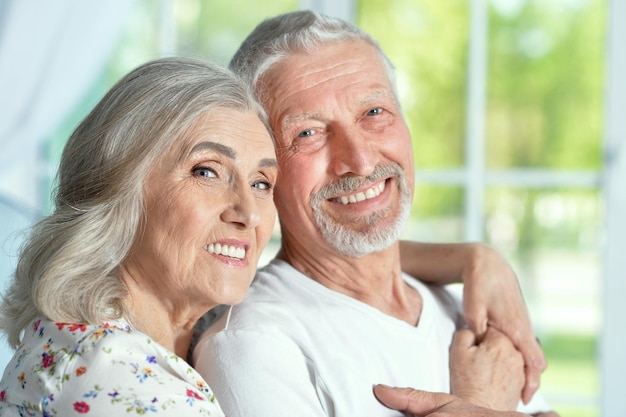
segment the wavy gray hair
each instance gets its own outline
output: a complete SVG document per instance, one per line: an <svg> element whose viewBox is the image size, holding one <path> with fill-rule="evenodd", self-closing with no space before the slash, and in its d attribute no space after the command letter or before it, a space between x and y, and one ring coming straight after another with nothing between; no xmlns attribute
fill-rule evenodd
<svg viewBox="0 0 626 417"><path fill-rule="evenodd" d="M211 109L223 107L256 112L267 127L267 115L254 99L249 87L229 70L204 61L180 58L166 58L153 61L138 67L120 80L103 98L73 132L64 149L57 177L54 212L34 225L28 239L22 248L13 280L0 305L0 329L6 334L11 347L19 344L21 331L41 314L54 321L88 323L96 323L126 315L123 301L127 293L118 271L140 230L144 212L143 183L155 160L190 130L197 119Z"/></svg>
<svg viewBox="0 0 626 417"><path fill-rule="evenodd" d="M353 40L362 39L377 48L396 97L398 97L395 76L395 70L391 61L382 50L377 42L370 35L353 25L343 20L308 10L302 10L276 16L265 20L255 27L244 41L231 60L229 66L231 70L240 75L245 82L252 87L259 101L263 102L263 87L260 81L263 75L274 65L290 55L300 53L308 53L326 44L346 40Z"/></svg>

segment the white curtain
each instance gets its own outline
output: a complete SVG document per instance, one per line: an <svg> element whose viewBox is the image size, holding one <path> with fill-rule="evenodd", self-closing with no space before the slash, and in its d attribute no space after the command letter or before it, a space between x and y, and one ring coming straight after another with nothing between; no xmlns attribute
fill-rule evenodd
<svg viewBox="0 0 626 417"><path fill-rule="evenodd" d="M42 169L48 169L39 159L39 151L43 143L76 107L100 74L116 44L133 2L128 0L0 0L0 291L4 288L15 264L15 254L23 236L18 232L33 221L41 209L38 186ZM4 342L0 339L0 374L12 354Z"/></svg>
<svg viewBox="0 0 626 417"><path fill-rule="evenodd" d="M0 162L0 193L25 204L36 207L38 199L36 190L30 182L39 168L32 164L37 159L26 159L36 155L39 147L75 107L100 73L118 39L118 35L129 9L130 2L126 0L2 0L0 23ZM22 181L22 187L12 185Z"/></svg>

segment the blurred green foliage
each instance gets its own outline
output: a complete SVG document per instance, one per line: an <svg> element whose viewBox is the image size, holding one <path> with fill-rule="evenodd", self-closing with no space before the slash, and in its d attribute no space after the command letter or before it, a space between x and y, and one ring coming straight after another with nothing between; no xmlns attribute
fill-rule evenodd
<svg viewBox="0 0 626 417"><path fill-rule="evenodd" d="M599 417L599 410L591 394L599 391L599 380L597 358L597 340L595 336L582 334L557 333L546 335L540 339L549 365L542 377L542 386L547 395L553 397L551 403L562 416L589 417ZM569 401L564 401L562 397L578 398L579 404L573 404Z"/></svg>
<svg viewBox="0 0 626 417"><path fill-rule="evenodd" d="M519 1L517 9L511 10L495 7L490 8L488 105L487 126L487 165L494 168L525 167L544 167L564 169L600 169L601 158L602 101L603 97L606 7L603 1L584 1L561 0L557 1ZM512 2L494 1L494 5Z"/></svg>

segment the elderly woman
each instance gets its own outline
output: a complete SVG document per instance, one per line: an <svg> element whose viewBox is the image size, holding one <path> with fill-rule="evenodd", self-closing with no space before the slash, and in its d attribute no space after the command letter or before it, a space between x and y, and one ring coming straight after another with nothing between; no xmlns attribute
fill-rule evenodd
<svg viewBox="0 0 626 417"><path fill-rule="evenodd" d="M0 383L0 414L57 416L156 412L169 415L222 415L215 398L202 378L185 361L195 322L209 309L221 303L233 304L243 299L254 275L260 253L270 237L276 215L272 195L277 172L274 150L263 112L246 89L229 71L207 63L182 59L163 59L143 65L119 81L79 126L66 144L59 171L54 213L37 223L20 257L13 283L3 300L0 323L16 353Z"/></svg>

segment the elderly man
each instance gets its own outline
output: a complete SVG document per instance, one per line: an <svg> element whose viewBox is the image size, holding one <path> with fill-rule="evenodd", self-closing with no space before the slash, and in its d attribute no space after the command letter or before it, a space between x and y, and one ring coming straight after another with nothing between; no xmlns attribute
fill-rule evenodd
<svg viewBox="0 0 626 417"><path fill-rule="evenodd" d="M245 302L230 309L202 338L194 353L195 366L213 388L228 416L376 416L399 415L376 400L371 387L377 383L453 393L477 404L498 409L514 409L520 400L523 383L523 361L509 340L495 328L488 329L481 345L467 329L452 336L463 325L460 305L444 288L428 286L401 273L399 236L410 214L413 192L413 166L411 138L398 102L391 63L370 36L345 22L309 12L295 12L262 22L247 38L230 64L249 83L268 112L275 137L280 175L274 194L281 224L282 246L277 258L259 273ZM529 411L537 413L550 410L536 395ZM430 268L420 263L413 272L422 279ZM449 266L440 255L440 278ZM525 393L534 392L535 383Z"/></svg>

